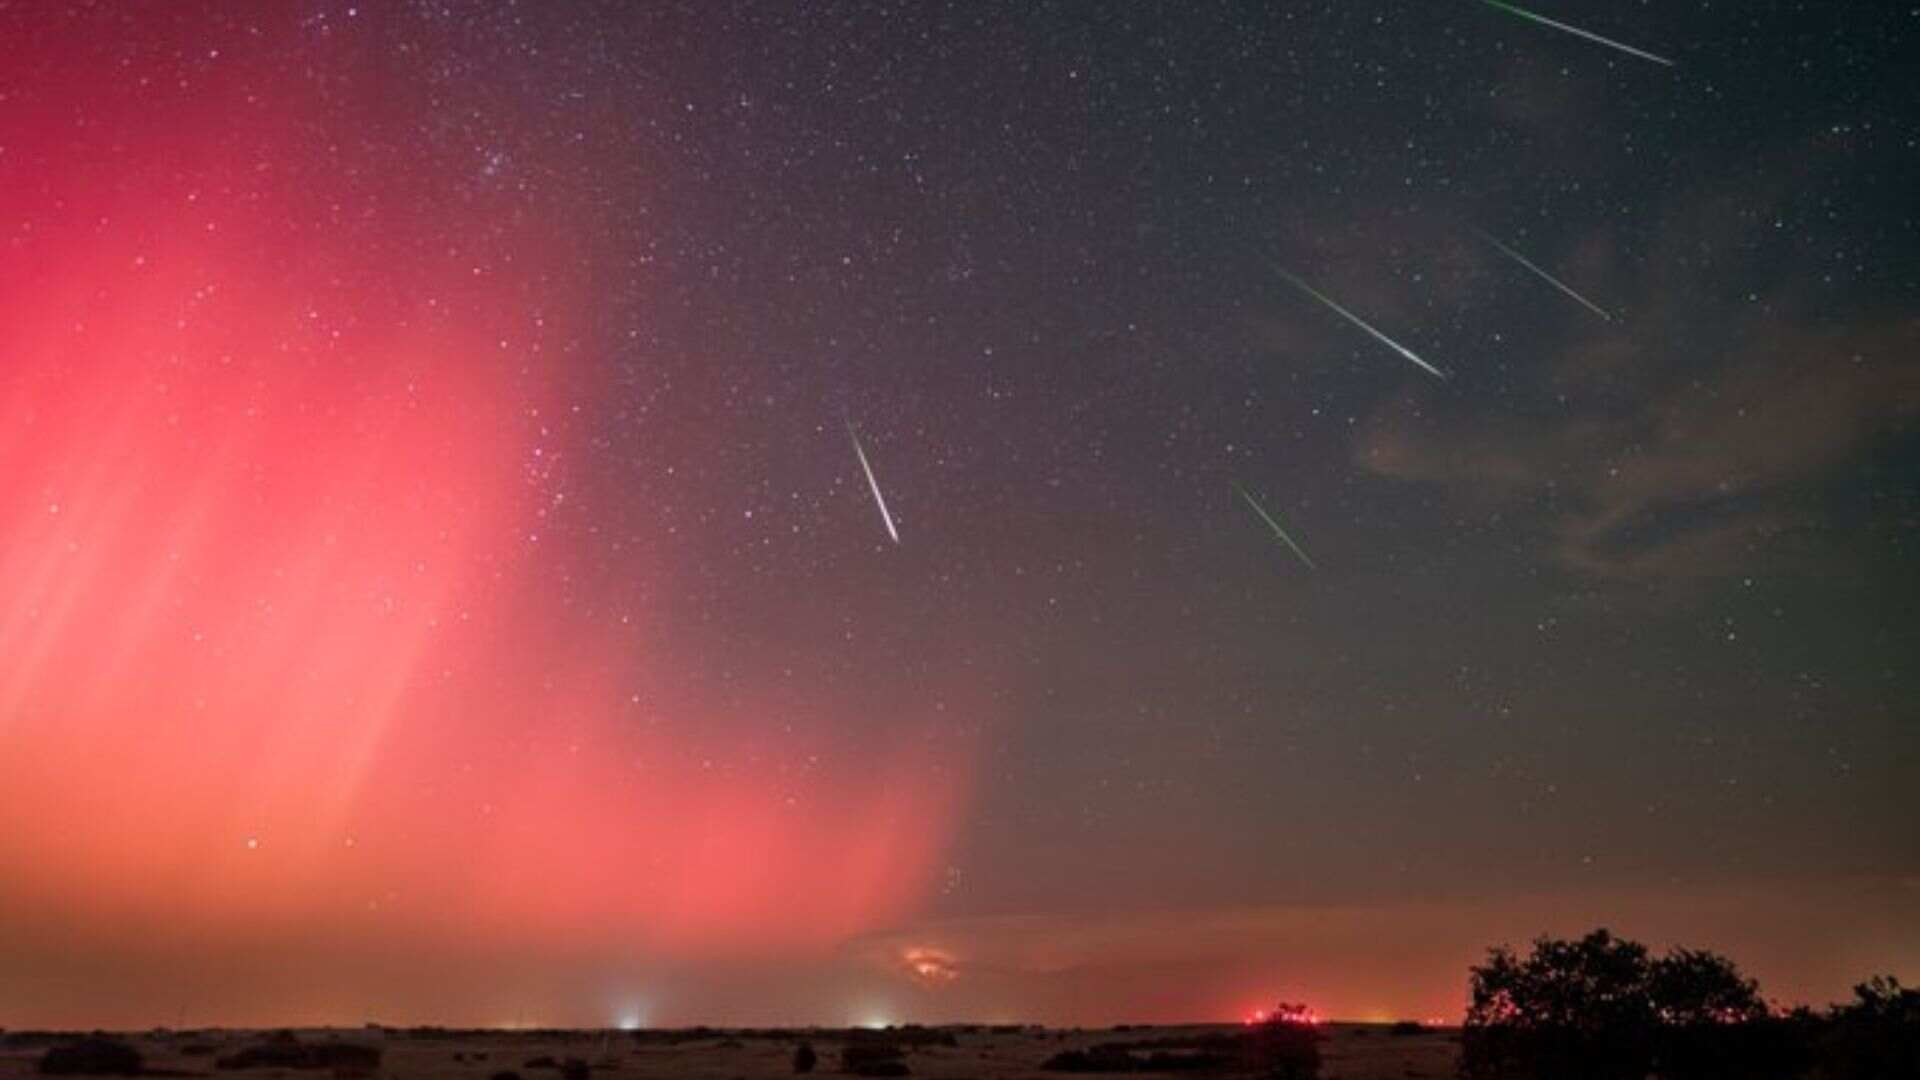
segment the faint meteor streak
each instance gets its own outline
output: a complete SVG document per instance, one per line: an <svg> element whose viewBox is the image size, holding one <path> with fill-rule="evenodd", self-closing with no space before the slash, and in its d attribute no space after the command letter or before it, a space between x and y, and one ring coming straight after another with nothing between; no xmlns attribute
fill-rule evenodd
<svg viewBox="0 0 1920 1080"><path fill-rule="evenodd" d="M896 545L900 543L900 538L874 474L852 424L848 421L847 428L859 461L871 490L890 538Z"/></svg>
<svg viewBox="0 0 1920 1080"><path fill-rule="evenodd" d="M1278 265L1270 262L1272 269L1291 284L1334 311L1397 353L1436 377L1444 380L1447 376L1443 371L1425 361L1411 350L1399 344L1302 280Z"/></svg>
<svg viewBox="0 0 1920 1080"><path fill-rule="evenodd" d="M1481 0L1487 5L1516 16L1545 25L1650 61L1669 67L1676 66L1673 61L1619 42L1498 0Z"/></svg>
<svg viewBox="0 0 1920 1080"><path fill-rule="evenodd" d="M1605 320L1612 321L1612 315L1589 300L1561 281L1491 234L1483 230L1476 230L1485 239L1503 253L1563 293Z"/></svg>
<svg viewBox="0 0 1920 1080"><path fill-rule="evenodd" d="M1233 488L1272 530L1301 560L1310 569L1317 570L1317 566L1313 561L1285 530L1280 524L1253 496L1245 487L1235 482Z"/></svg>

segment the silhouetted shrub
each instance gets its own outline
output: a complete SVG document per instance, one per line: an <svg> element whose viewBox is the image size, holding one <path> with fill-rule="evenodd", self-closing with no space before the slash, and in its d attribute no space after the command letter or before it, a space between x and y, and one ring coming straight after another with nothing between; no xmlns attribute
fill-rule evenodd
<svg viewBox="0 0 1920 1080"><path fill-rule="evenodd" d="M817 1054L811 1044L803 1041L795 1050L792 1061L792 1069L795 1074L802 1074L811 1073L817 1065Z"/></svg>
<svg viewBox="0 0 1920 1080"><path fill-rule="evenodd" d="M1246 1049L1243 1054L1248 1064L1261 1073L1276 1080L1311 1080L1318 1075L1321 1063L1319 1044L1323 1035L1312 1024L1285 1020L1270 1020L1253 1026L1245 1041Z"/></svg>
<svg viewBox="0 0 1920 1080"><path fill-rule="evenodd" d="M1181 1072L1198 1071L1209 1072L1221 1070L1232 1064L1228 1058L1208 1053L1176 1053L1156 1052L1148 1055L1140 1066L1140 1071L1151 1072Z"/></svg>
<svg viewBox="0 0 1920 1080"><path fill-rule="evenodd" d="M1415 1021L1399 1021L1392 1024L1388 1030L1390 1035L1399 1036L1414 1036L1424 1034L1429 1030L1422 1023Z"/></svg>
<svg viewBox="0 0 1920 1080"><path fill-rule="evenodd" d="M38 1064L39 1073L53 1075L136 1075L142 1071L142 1057L136 1049L122 1041L105 1038L87 1038L73 1043L52 1047L45 1051Z"/></svg>
<svg viewBox="0 0 1920 1080"><path fill-rule="evenodd" d="M523 1062L523 1068L532 1069L555 1069L559 1068L559 1064L552 1056L540 1055Z"/></svg>
<svg viewBox="0 0 1920 1080"><path fill-rule="evenodd" d="M326 1043L309 1047L309 1067L331 1069L336 1076L368 1075L377 1070L384 1054L380 1048L358 1044L340 1043Z"/></svg>
<svg viewBox="0 0 1920 1080"><path fill-rule="evenodd" d="M329 1069L340 1075L367 1074L377 1069L383 1053L378 1047L336 1042L304 1043L288 1032L280 1032L266 1041L242 1048L234 1053L215 1059L216 1069L235 1070L266 1067L293 1069Z"/></svg>
<svg viewBox="0 0 1920 1080"><path fill-rule="evenodd" d="M1230 1059L1221 1055L1204 1052L1180 1053L1157 1051L1143 1057L1133 1054L1122 1044L1100 1044L1083 1050L1069 1050L1055 1054L1041 1064L1043 1070L1073 1073L1160 1073L1222 1070L1232 1063Z"/></svg>
<svg viewBox="0 0 1920 1080"><path fill-rule="evenodd" d="M841 1072L846 1074L873 1077L893 1077L909 1075L910 1071L903 1060L903 1051L897 1046L890 1043L870 1042L853 1042L843 1046L841 1053Z"/></svg>
<svg viewBox="0 0 1920 1080"><path fill-rule="evenodd" d="M1159 1072L1204 1071L1231 1068L1238 1072L1263 1076L1309 1078L1318 1075L1320 1031L1310 1024L1281 1021L1258 1024L1236 1031L1198 1030L1137 1040L1102 1043L1083 1050L1070 1050L1054 1055L1041 1067L1065 1072Z"/></svg>
<svg viewBox="0 0 1920 1080"><path fill-rule="evenodd" d="M958 1045L957 1036L950 1030L914 1024L879 1028L856 1028L848 1029L845 1036L846 1042L877 1043L897 1046L918 1047L933 1045L953 1047Z"/></svg>
<svg viewBox="0 0 1920 1080"><path fill-rule="evenodd" d="M587 1080L591 1075L591 1068L585 1060L570 1057L563 1060L560 1066L561 1077L565 1080Z"/></svg>
<svg viewBox="0 0 1920 1080"><path fill-rule="evenodd" d="M1042 1070L1073 1073L1123 1073L1136 1071L1138 1062L1130 1053L1112 1046L1096 1046L1091 1048L1061 1051L1047 1058L1041 1065Z"/></svg>

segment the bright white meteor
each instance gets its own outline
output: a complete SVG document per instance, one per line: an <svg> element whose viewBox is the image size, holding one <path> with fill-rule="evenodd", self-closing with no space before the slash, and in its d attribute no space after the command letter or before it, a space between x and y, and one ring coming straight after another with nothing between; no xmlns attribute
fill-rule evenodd
<svg viewBox="0 0 1920 1080"><path fill-rule="evenodd" d="M1615 49L1631 55L1669 67L1676 66L1673 61L1547 17L1497 0L1481 0L1487 5L1516 16L1548 26Z"/></svg>
<svg viewBox="0 0 1920 1080"><path fill-rule="evenodd" d="M1311 285L1270 261L1271 268L1288 282L1331 309L1356 326L1409 361L1438 378L1443 379L1447 377L1443 371L1425 361L1411 350L1394 341L1328 297L1314 289Z"/></svg>
<svg viewBox="0 0 1920 1080"><path fill-rule="evenodd" d="M896 545L900 543L900 538L874 474L851 422L847 421L847 428L859 461L876 502L889 536Z"/></svg>
<svg viewBox="0 0 1920 1080"><path fill-rule="evenodd" d="M1561 281L1491 234L1481 230L1476 230L1485 239L1503 253L1563 293L1605 320L1612 321L1612 315L1589 300Z"/></svg>

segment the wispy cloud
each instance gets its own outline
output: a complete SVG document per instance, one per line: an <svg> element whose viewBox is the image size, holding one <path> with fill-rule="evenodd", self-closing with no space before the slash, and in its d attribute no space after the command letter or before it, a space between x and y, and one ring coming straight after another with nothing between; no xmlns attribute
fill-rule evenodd
<svg viewBox="0 0 1920 1080"><path fill-rule="evenodd" d="M1873 444L1920 419L1920 320L1906 313L1825 310L1801 267L1790 265L1742 293L1734 270L1716 261L1714 253L1748 247L1756 214L1728 214L1722 191L1671 208L1642 272L1622 287L1626 321L1604 330L1580 330L1581 344L1563 347L1517 378L1516 394L1537 407L1505 411L1472 394L1451 405L1403 396L1376 409L1354 445L1358 464L1375 474L1436 485L1464 503L1491 505L1511 519L1536 526L1550 558L1573 570L1603 578L1654 581L1732 574L1778 540L1818 527L1822 485ZM1593 259L1606 259L1617 245L1602 234L1577 245Z"/></svg>

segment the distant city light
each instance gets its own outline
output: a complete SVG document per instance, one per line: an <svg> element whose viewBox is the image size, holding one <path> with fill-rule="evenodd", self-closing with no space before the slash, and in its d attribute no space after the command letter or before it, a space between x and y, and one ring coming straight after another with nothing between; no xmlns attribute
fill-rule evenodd
<svg viewBox="0 0 1920 1080"><path fill-rule="evenodd" d="M626 1004L616 1007L614 1025L619 1031L635 1031L646 1027L648 1020L648 1009L646 1004L629 1000Z"/></svg>

